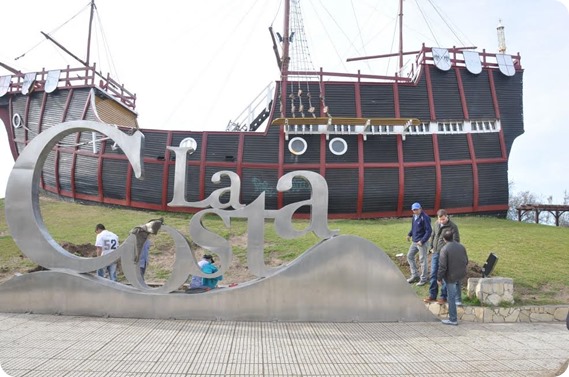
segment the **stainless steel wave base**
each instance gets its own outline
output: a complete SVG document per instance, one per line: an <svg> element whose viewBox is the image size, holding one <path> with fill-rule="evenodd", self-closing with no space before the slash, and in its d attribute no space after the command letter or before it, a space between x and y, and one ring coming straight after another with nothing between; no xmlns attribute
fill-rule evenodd
<svg viewBox="0 0 569 377"><path fill-rule="evenodd" d="M152 318L208 319L257 321L320 321L335 322L358 321L427 321L436 319L418 298L399 270L385 253L369 241L354 236L336 236L337 232L329 229L327 221L328 187L325 179L313 171L291 171L279 178L276 189L280 192L302 189L309 198L274 210L266 210L264 193L247 205L240 203L240 177L232 171L221 171L214 174L211 181L219 183L223 175L230 179L231 185L212 192L209 197L198 202L186 202L185 197L186 166L183 162L190 148L170 148L176 152L175 193L169 205L205 208L191 217L189 231L192 241L217 256L221 266L216 274L206 275L200 270L189 242L180 232L156 220L135 228L123 244L109 254L93 258L78 257L67 252L50 235L43 221L39 205L39 181L46 158L58 141L74 132L92 132L102 134L114 140L127 157L137 178L144 178L143 154L144 136L139 130L129 135L110 125L89 121L72 121L59 124L40 133L24 149L15 164L8 181L5 200L7 222L14 241L25 255L48 270L14 277L0 286L0 311L95 316ZM229 241L205 228L200 219L209 214L217 216L229 227L232 218L247 219L247 263L249 270L257 279L235 287L218 289L198 294L181 293L177 290L192 275L215 277L226 272L233 255ZM140 274L137 261L142 239L136 240L140 232L157 232L160 228L174 239L176 256L170 278L159 288L148 287ZM264 225L266 219L272 219L277 234L282 238L291 239L311 232L323 240L288 265L275 268L267 266L264 259ZM106 280L88 273L120 260L128 285ZM292 223L293 214L304 205L310 207L311 219L305 229L296 229ZM227 194L230 198L229 202L220 199Z"/></svg>
<svg viewBox="0 0 569 377"><path fill-rule="evenodd" d="M371 322L420 322L436 320L419 299L400 271L385 253L367 240L353 236L337 236L323 242L310 249L283 269L268 277L255 280L230 288L222 288L199 294L174 293L158 294L143 291L88 274L82 274L67 270L54 270L37 272L15 277L0 286L0 312L29 312L47 314L146 318L257 321Z"/></svg>

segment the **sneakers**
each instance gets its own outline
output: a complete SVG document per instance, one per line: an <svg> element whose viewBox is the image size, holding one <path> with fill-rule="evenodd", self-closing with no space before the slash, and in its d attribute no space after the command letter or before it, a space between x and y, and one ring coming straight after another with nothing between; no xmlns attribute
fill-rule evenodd
<svg viewBox="0 0 569 377"><path fill-rule="evenodd" d="M427 284L427 281L420 281L415 285L419 286L423 286Z"/></svg>
<svg viewBox="0 0 569 377"><path fill-rule="evenodd" d="M441 320L441 323L447 325L454 325L454 326L458 325L458 322L456 321L452 321L448 319L443 319L445 320Z"/></svg>
<svg viewBox="0 0 569 377"><path fill-rule="evenodd" d="M441 298L437 300L437 303L441 305L445 304L447 302L446 298Z"/></svg>
<svg viewBox="0 0 569 377"><path fill-rule="evenodd" d="M408 277L407 282L410 284L414 283L419 281L421 279L417 276L413 276L409 278Z"/></svg>
<svg viewBox="0 0 569 377"><path fill-rule="evenodd" d="M463 306L463 303L460 301L456 301L455 305L456 303L456 306Z"/></svg>
<svg viewBox="0 0 569 377"><path fill-rule="evenodd" d="M433 298L431 298L430 296L425 298L422 300L426 303L430 303L438 301L437 300Z"/></svg>

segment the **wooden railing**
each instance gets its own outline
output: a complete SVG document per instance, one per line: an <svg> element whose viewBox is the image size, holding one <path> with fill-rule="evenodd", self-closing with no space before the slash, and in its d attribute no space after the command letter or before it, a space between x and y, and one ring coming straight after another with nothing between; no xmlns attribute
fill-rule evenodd
<svg viewBox="0 0 569 377"><path fill-rule="evenodd" d="M57 89L67 89L75 87L97 87L96 79L99 78L98 87L110 96L134 111L136 104L136 94L129 91L121 84L111 78L109 74L105 76L96 71L96 64L92 66L71 68L68 64L67 68L61 69L57 85ZM12 75L8 93L17 93L21 92L26 73L19 72ZM45 89L47 77L49 71L43 69L36 73L36 77L32 90L36 91Z"/></svg>
<svg viewBox="0 0 569 377"><path fill-rule="evenodd" d="M291 71L287 72L288 76L314 77L314 80L325 81L325 78L352 79L362 80L364 79L394 82L410 82L414 81L424 64L434 65L434 60L432 52L433 47L427 47L423 44L422 49L406 53L406 55L416 54L416 58L409 70L406 76L397 74L393 76L378 75L370 74L363 74L359 71L356 73L342 73L325 71L321 69L318 71ZM466 63L461 51L476 50L476 47L471 47L457 47L447 48L450 58L452 67L465 67ZM494 53L490 53L483 49L479 54L481 61L481 65L483 69L498 69L499 65L496 57L498 54ZM520 53L511 56L516 70L522 70ZM384 58L393 56L396 54L387 54L369 58ZM364 59L365 58L353 58L348 61Z"/></svg>
<svg viewBox="0 0 569 377"><path fill-rule="evenodd" d="M558 226L560 225L559 220L563 213L569 212L569 205L558 205L536 204L524 204L516 207L518 214L518 221L522 221L522 216L528 212L535 212L535 224L539 223L539 217L540 213L544 211L550 213L554 216L555 220L555 225Z"/></svg>

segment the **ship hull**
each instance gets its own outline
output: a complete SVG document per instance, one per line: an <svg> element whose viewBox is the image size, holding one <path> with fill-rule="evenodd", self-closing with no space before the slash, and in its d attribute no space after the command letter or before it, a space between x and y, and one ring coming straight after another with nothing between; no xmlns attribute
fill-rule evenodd
<svg viewBox="0 0 569 377"><path fill-rule="evenodd" d="M328 181L330 218L366 218L407 216L412 202L420 201L427 212L432 214L442 207L455 214L483 213L505 215L508 208L508 157L514 141L523 131L523 72L520 68L514 76L505 76L496 69L486 69L474 76L463 67L442 71L426 63L416 82L322 81L306 85L313 98L324 98L332 117L380 117L413 118L435 123L463 119L498 119L502 127L496 132L444 132L364 135L360 134L332 135L325 133L288 134L284 125L270 125L277 116L278 106L273 106L269 115L269 125L264 132L198 132L171 130L141 129L145 136L144 157L145 179L140 181L135 178L124 154L109 139L92 146L93 134L85 132L68 136L51 152L43 169L41 189L62 198L157 211L194 212L199 208L171 207L176 169L175 153L167 147L178 147L183 139L192 138L196 143L196 151L186 156L186 200L193 203L202 200L219 187L229 186L229 180L215 184L211 180L212 175L221 170L233 171L241 177L241 203L248 204L264 192L266 207L271 210L306 198L310 191L301 181L288 192L276 192L278 178L293 170L310 170L320 174ZM129 127L136 125L136 114L126 107L114 105L95 84L61 89L48 93L40 88L26 95L16 91L0 97L0 117L6 126L12 153L15 159L35 134L64 121L89 120L120 124ZM288 146L291 137L302 137L306 142L306 151L301 155L291 153ZM345 139L347 150L343 155L333 154L328 145L334 136ZM283 117L299 120L291 105L287 102ZM322 100L314 104L317 115L325 112ZM273 102L278 103L282 83L278 83ZM15 114L26 127L14 128ZM300 208L299 215L307 214L310 208Z"/></svg>

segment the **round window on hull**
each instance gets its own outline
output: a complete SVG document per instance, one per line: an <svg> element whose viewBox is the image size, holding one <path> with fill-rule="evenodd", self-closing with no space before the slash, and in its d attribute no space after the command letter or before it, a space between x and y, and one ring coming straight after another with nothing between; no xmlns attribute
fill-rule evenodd
<svg viewBox="0 0 569 377"><path fill-rule="evenodd" d="M12 118L12 123L13 127L17 129L22 127L22 119L19 113L15 113Z"/></svg>
<svg viewBox="0 0 569 377"><path fill-rule="evenodd" d="M331 153L338 156L343 155L347 152L348 148L347 143L344 139L340 138L333 138L329 143L329 149Z"/></svg>
<svg viewBox="0 0 569 377"><path fill-rule="evenodd" d="M288 144L288 148L291 153L295 155L301 155L305 153L307 149L307 143L303 138L297 137L295 137L290 140Z"/></svg>

